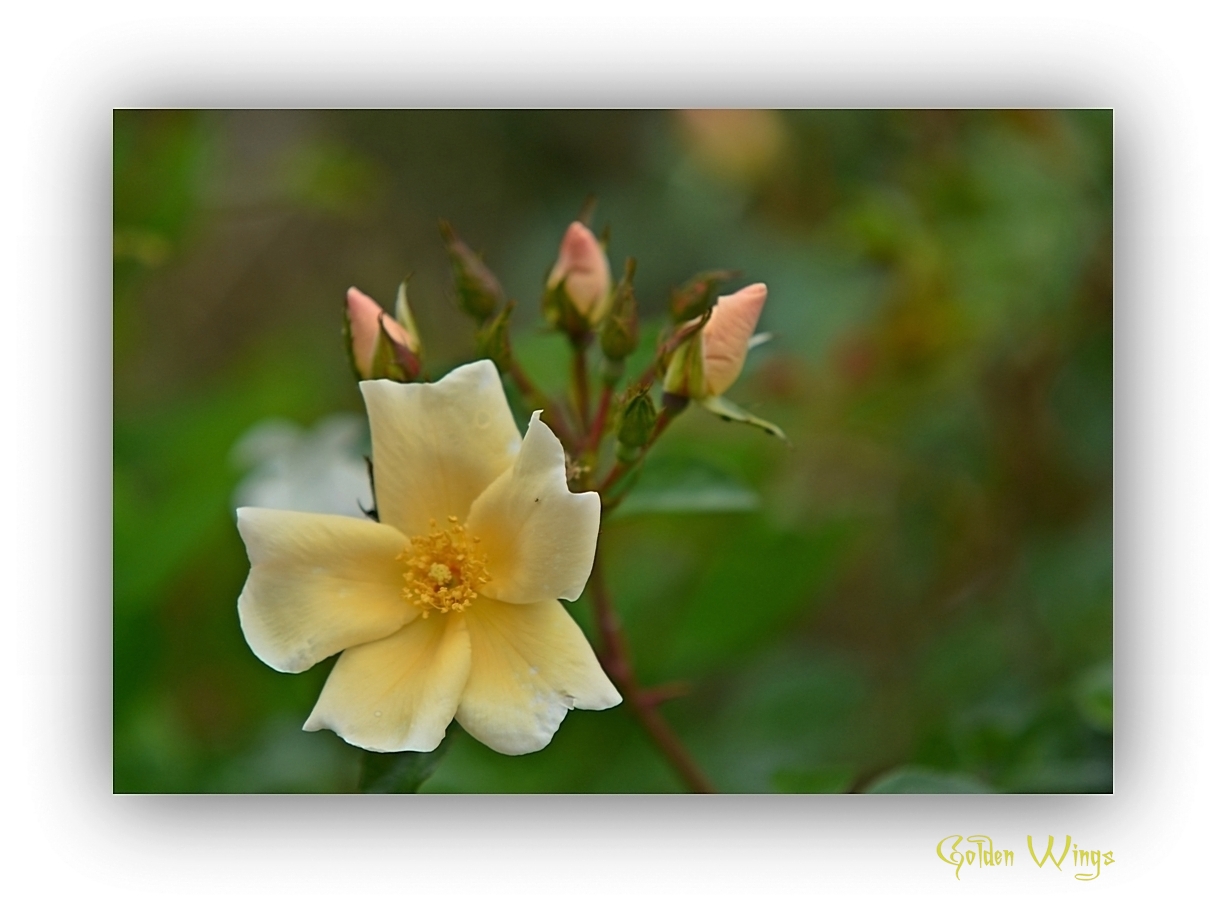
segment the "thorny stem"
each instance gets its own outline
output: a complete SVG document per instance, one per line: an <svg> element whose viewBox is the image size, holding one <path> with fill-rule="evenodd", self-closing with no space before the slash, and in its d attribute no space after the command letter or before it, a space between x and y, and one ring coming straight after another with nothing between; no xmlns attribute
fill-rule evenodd
<svg viewBox="0 0 1226 911"><path fill-rule="evenodd" d="M604 580L600 551L598 546L590 581L597 622L603 643L600 659L604 668L620 689L632 713L690 789L696 793L716 793L714 788L659 712L658 707L662 700L657 690L644 689L635 677L627 643Z"/></svg>

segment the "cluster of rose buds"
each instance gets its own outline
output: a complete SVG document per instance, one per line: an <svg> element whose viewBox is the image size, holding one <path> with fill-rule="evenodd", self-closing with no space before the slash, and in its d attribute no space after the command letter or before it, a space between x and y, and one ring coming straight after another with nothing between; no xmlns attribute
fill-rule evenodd
<svg viewBox="0 0 1226 911"><path fill-rule="evenodd" d="M718 295L719 288L737 275L723 270L700 273L672 293L667 310L673 323L658 343L653 377L662 379L663 407L678 410L692 400L726 419L746 422L783 437L778 428L749 414L721 397L741 374L748 350L762 338L754 333L767 296L767 286L756 282L728 295ZM602 380L610 389L620 380L626 360L639 345L638 305L634 291L635 259L627 259L620 280L614 282L605 245L582 221L575 221L566 228L555 263L545 281L541 308L550 327L566 335L577 352L597 339L604 358ZM355 288L348 291L346 332L355 370L360 379L386 378L408 383L423 379L420 338L409 309L405 282L399 288L394 315L383 311L375 301ZM456 300L461 309L477 321L477 355L492 360L505 375L515 371L510 335L510 318L515 306L485 262L443 221L441 229L453 275ZM621 396L618 426L619 456L641 450L657 414L648 383L633 385Z"/></svg>

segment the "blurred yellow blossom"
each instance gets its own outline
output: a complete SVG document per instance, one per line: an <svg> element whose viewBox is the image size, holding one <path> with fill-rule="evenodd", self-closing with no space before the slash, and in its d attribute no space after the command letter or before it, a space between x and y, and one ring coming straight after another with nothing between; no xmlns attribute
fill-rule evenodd
<svg viewBox="0 0 1226 911"><path fill-rule="evenodd" d="M690 153L701 166L717 176L737 182L748 183L768 173L784 154L789 143L785 122L778 111L757 109L694 109L676 112L683 138Z"/></svg>

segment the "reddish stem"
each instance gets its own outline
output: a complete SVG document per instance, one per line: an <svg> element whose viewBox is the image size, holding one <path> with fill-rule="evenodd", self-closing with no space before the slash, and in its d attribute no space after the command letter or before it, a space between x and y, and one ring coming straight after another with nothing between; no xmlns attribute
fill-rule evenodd
<svg viewBox="0 0 1226 911"><path fill-rule="evenodd" d="M658 706L661 699L655 691L643 689L635 677L627 643L604 580L600 552L598 548L593 567L590 583L597 621L603 643L601 661L605 670L619 687L630 710L692 792L699 793L716 793L714 788L659 712Z"/></svg>
<svg viewBox="0 0 1226 911"><path fill-rule="evenodd" d="M606 382L603 387L596 414L591 430L586 442L586 451L597 452L607 422L609 409L613 395L613 385Z"/></svg>
<svg viewBox="0 0 1226 911"><path fill-rule="evenodd" d="M654 384L657 377L657 363L654 359L635 382L630 386L645 386Z"/></svg>
<svg viewBox="0 0 1226 911"><path fill-rule="evenodd" d="M585 343L577 340L573 345L573 379L575 386L580 432L585 437L589 426L589 395Z"/></svg>
<svg viewBox="0 0 1226 911"><path fill-rule="evenodd" d="M630 471L640 465L651 447L669 424L680 412L670 408L664 408L659 413L648 440L634 460L630 462L618 461L609 472L604 479L597 487L603 500L617 482ZM611 506L621 501L619 497L611 501Z"/></svg>
<svg viewBox="0 0 1226 911"><path fill-rule="evenodd" d="M640 691L640 698L644 703L655 706L670 700L688 695L692 689L686 681L676 681L669 683L657 685Z"/></svg>

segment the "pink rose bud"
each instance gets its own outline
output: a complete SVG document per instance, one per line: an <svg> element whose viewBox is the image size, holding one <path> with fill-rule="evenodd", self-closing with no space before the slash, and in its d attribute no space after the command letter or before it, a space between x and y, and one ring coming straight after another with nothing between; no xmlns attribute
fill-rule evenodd
<svg viewBox="0 0 1226 911"><path fill-rule="evenodd" d="M673 395L698 400L710 399L721 396L738 378L743 368L750 341L767 296L766 285L758 283L717 299L707 322L700 332L685 337L669 358L663 382L664 391ZM677 328L678 338L697 326L701 318L695 318Z"/></svg>
<svg viewBox="0 0 1226 911"><path fill-rule="evenodd" d="M750 342L767 297L766 284L758 283L746 287L730 295L719 297L712 311L711 317L702 331L703 349L703 367L708 395L719 396L731 387L742 371Z"/></svg>
<svg viewBox="0 0 1226 911"><path fill-rule="evenodd" d="M419 354L420 344L413 334L383 310L378 303L355 287L351 287L347 293L347 314L354 364L362 380L374 378L374 364L381 337L381 329L394 344L403 348L413 355Z"/></svg>
<svg viewBox="0 0 1226 911"><path fill-rule="evenodd" d="M609 263L604 250L598 240L586 226L576 221L569 226L560 246L559 257L547 280L547 286L551 291L560 283L564 283L566 292L577 310L593 325L602 319L611 301L611 279Z"/></svg>

